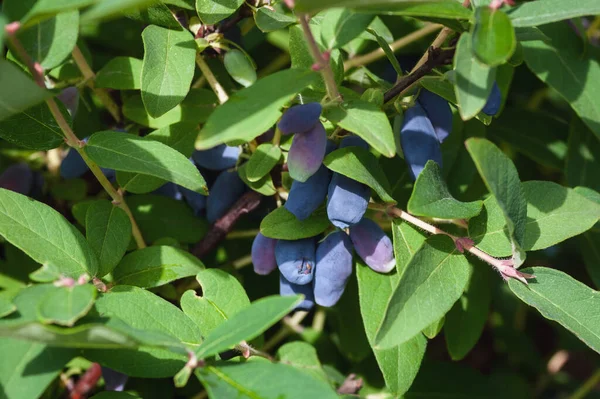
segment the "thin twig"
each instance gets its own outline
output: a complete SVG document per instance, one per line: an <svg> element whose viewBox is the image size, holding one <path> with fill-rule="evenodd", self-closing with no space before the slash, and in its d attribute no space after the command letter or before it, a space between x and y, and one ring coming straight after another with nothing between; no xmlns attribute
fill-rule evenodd
<svg viewBox="0 0 600 399"><path fill-rule="evenodd" d="M436 24L430 24L397 40L390 44L390 48L395 52L404 47L442 28L442 25ZM367 65L380 59L386 56L383 48L378 48L370 53L352 58L348 60L344 63L344 70L346 71L355 67Z"/></svg>
<svg viewBox="0 0 600 399"><path fill-rule="evenodd" d="M225 103L230 98L222 86L218 81L208 65L201 54L196 54L196 62L202 73L206 78L209 84L217 96L221 104Z"/></svg>
<svg viewBox="0 0 600 399"><path fill-rule="evenodd" d="M301 14L299 17L300 24L303 30L305 38L317 69L321 71L326 87L329 98L334 101L342 101L342 98L338 90L334 75L330 65L329 61L320 50L318 45L313 35L309 25L309 16L305 14Z"/></svg>
<svg viewBox="0 0 600 399"><path fill-rule="evenodd" d="M437 49L441 47L452 31L452 30L447 27L445 27L438 35L434 40L430 46L430 48ZM413 68L411 72L412 73L422 66L427 61L429 56L429 52L425 52L421 58Z"/></svg>
<svg viewBox="0 0 600 399"><path fill-rule="evenodd" d="M583 385L574 392L568 399L582 399L596 387L600 382L600 369L598 369L585 381Z"/></svg>
<svg viewBox="0 0 600 399"><path fill-rule="evenodd" d="M95 87L95 74L87 62L78 46L75 46L72 52L72 56L75 63L81 72L88 87L92 90L104 105L108 111L117 122L121 122L120 108L114 101L106 89Z"/></svg>

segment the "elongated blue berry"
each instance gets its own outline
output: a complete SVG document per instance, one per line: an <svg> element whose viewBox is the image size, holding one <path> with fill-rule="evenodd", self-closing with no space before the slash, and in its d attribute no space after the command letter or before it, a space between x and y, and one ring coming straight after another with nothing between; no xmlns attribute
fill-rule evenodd
<svg viewBox="0 0 600 399"><path fill-rule="evenodd" d="M327 134L323 125L319 121L312 129L302 134L295 135L288 154L287 162L290 175L293 179L304 183L308 178L315 174L321 165L325 155L327 144Z"/></svg>
<svg viewBox="0 0 600 399"><path fill-rule="evenodd" d="M198 167L199 166L211 170L223 170L231 168L235 166L241 151L239 147L229 146L222 144L207 150L200 151L196 151L192 154L192 158Z"/></svg>
<svg viewBox="0 0 600 399"><path fill-rule="evenodd" d="M363 218L360 223L356 224L350 228L350 237L356 252L367 265L375 271L382 273L386 273L392 270L395 266L395 262L392 243L390 239L377 223L367 218Z"/></svg>
<svg viewBox="0 0 600 399"><path fill-rule="evenodd" d="M423 108L418 103L406 110L402 127L400 133L400 139L405 160L409 168L409 173L414 181L420 173L428 160L433 160L442 166L442 157L440 144L432 124Z"/></svg>
<svg viewBox="0 0 600 399"><path fill-rule="evenodd" d="M347 281L351 274L353 262L352 257L352 244L350 239L344 231L337 231L327 236L318 246L316 253L316 267L314 279L314 294L316 303L322 306L331 307L337 303L344 291Z"/></svg>
<svg viewBox="0 0 600 399"><path fill-rule="evenodd" d="M185 199L187 203L194 212L195 216L200 216L206 208L207 200L208 197L204 195L198 193L181 186L178 186L178 189Z"/></svg>
<svg viewBox="0 0 600 399"><path fill-rule="evenodd" d="M325 200L332 173L327 167L321 165L316 173L309 178L305 182L293 181L285 207L290 212L295 215L298 220L304 220L310 216ZM332 141L327 141L326 155L334 150L336 146Z"/></svg>
<svg viewBox="0 0 600 399"><path fill-rule="evenodd" d="M283 276L291 283L303 285L311 282L314 276L315 262L315 240L312 238L297 240L278 240L275 249L275 255L278 267Z"/></svg>
<svg viewBox="0 0 600 399"><path fill-rule="evenodd" d="M418 99L418 103L422 106L433 126L437 137L441 144L448 136L451 132L452 128L452 112L450 106L446 100L440 96L427 90L423 89L420 93Z"/></svg>
<svg viewBox="0 0 600 399"><path fill-rule="evenodd" d="M122 373L116 371L107 367L101 367L102 372L102 376L104 380L105 384L105 390L110 391L123 391L128 379L128 376Z"/></svg>
<svg viewBox="0 0 600 399"><path fill-rule="evenodd" d="M366 211L368 204L371 192L369 187L338 173L334 173L328 188L327 212L329 220L338 228L344 229L360 221ZM340 144L340 148L355 146L368 149L368 144L358 136L348 136L343 139Z"/></svg>
<svg viewBox="0 0 600 399"><path fill-rule="evenodd" d="M316 102L293 106L286 111L277 125L281 132L286 135L297 133L303 133L313 128L318 121L322 110L321 103Z"/></svg>
<svg viewBox="0 0 600 399"><path fill-rule="evenodd" d="M304 295L304 300L300 304L296 306L295 310L300 310L309 311L314 305L313 284L308 284L302 285L294 284L288 281L284 276L280 274L280 296L290 296L300 294Z"/></svg>
<svg viewBox="0 0 600 399"><path fill-rule="evenodd" d="M206 208L207 216L207 220L211 223L213 223L227 212L231 206L235 203L244 192L246 187L236 171L222 171L219 175L210 189L210 194L207 200Z"/></svg>
<svg viewBox="0 0 600 399"><path fill-rule="evenodd" d="M89 170L88 166L80 155L74 148L70 148L66 156L62 161L60 167L60 174L62 178L68 179L80 177L84 174Z"/></svg>
<svg viewBox="0 0 600 399"><path fill-rule="evenodd" d="M275 248L277 240L267 237L260 233L258 233L253 242L251 252L252 261L255 273L261 275L267 275L277 268L277 264L275 256Z"/></svg>
<svg viewBox="0 0 600 399"><path fill-rule="evenodd" d="M482 112L487 115L492 116L496 115L499 111L502 103L502 96L499 88L496 82L494 82L491 92L483 109L482 108Z"/></svg>
<svg viewBox="0 0 600 399"><path fill-rule="evenodd" d="M24 163L20 163L16 164L13 164L6 168L0 175L0 188L2 188L26 195L31 192L34 181L34 175L28 164Z"/></svg>
<svg viewBox="0 0 600 399"><path fill-rule="evenodd" d="M172 182L168 182L163 185L157 189L152 192L154 194L163 196L174 199L178 201L182 199L182 194L179 186Z"/></svg>

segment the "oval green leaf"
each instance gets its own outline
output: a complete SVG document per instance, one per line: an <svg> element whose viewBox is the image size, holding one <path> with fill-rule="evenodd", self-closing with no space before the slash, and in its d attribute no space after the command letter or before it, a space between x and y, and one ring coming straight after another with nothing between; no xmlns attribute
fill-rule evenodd
<svg viewBox="0 0 600 399"><path fill-rule="evenodd" d="M263 219L260 226L260 230L263 235L271 238L291 240L313 237L325 231L330 225L325 208L318 209L308 218L300 222L293 214L283 207L280 207L272 212Z"/></svg>
<svg viewBox="0 0 600 399"><path fill-rule="evenodd" d="M55 287L43 297L42 301L38 304L38 317L43 323L50 324L55 324L72 327L77 320L86 315L93 305L98 290L92 284L84 284L82 285L76 285L72 287Z"/></svg>
<svg viewBox="0 0 600 399"><path fill-rule="evenodd" d="M472 48L474 53L480 61L489 66L497 66L504 63L510 59L516 48L516 43L515 31L508 16L502 10L493 10L489 7L478 7L475 13L475 22L472 35Z"/></svg>

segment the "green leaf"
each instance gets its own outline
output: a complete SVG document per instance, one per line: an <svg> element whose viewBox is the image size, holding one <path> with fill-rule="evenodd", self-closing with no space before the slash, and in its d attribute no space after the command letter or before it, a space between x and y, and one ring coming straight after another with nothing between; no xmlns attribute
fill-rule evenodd
<svg viewBox="0 0 600 399"><path fill-rule="evenodd" d="M93 203L86 214L86 236L87 240L99 261L99 268L97 276L102 277L111 272L119 262L125 253L127 249L132 236L132 228L130 220L125 211L114 205L108 200L100 200Z"/></svg>
<svg viewBox="0 0 600 399"><path fill-rule="evenodd" d="M4 54L4 48L5 32L4 28L8 21L4 15L0 12L0 53Z"/></svg>
<svg viewBox="0 0 600 399"><path fill-rule="evenodd" d="M280 363L275 363L259 358L253 358L243 363L221 362L196 370L196 375L207 389L209 396L213 398L262 399L303 399L307 398L334 399L339 397L331 387L325 382L299 370L293 366Z"/></svg>
<svg viewBox="0 0 600 399"><path fill-rule="evenodd" d="M292 24L296 23L296 18L287 15L282 13L275 10L272 10L267 7L261 7L256 10L254 15L254 19L257 27L263 32L270 32L282 29Z"/></svg>
<svg viewBox="0 0 600 399"><path fill-rule="evenodd" d="M148 114L156 118L177 106L188 94L193 76L195 67L196 45L190 32L186 30L173 30L151 25L142 31L142 37L144 44L144 56L141 77L141 96Z"/></svg>
<svg viewBox="0 0 600 399"><path fill-rule="evenodd" d="M453 0L351 0L297 0L295 4L298 11L315 11L328 8L339 7L346 7L360 11L389 14L413 16L459 19L466 19L470 18L471 14L469 10Z"/></svg>
<svg viewBox="0 0 600 399"><path fill-rule="evenodd" d="M34 61L38 62L46 69L51 69L61 64L71 53L77 42L79 30L79 14L76 10L58 14L54 17L43 21L18 33L17 37L21 42L24 48Z"/></svg>
<svg viewBox="0 0 600 399"><path fill-rule="evenodd" d="M462 202L455 199L450 193L445 182L439 165L434 161L428 161L424 169L417 178L409 201L407 207L407 211L417 216L423 216L444 219L468 219L479 214L482 207L482 201Z"/></svg>
<svg viewBox="0 0 600 399"><path fill-rule="evenodd" d="M281 151L279 147L269 143L265 143L258 146L248 162L246 168L245 176L251 182L255 182L259 180L269 173L274 166L278 163L281 157Z"/></svg>
<svg viewBox="0 0 600 399"><path fill-rule="evenodd" d="M525 61L530 70L542 81L555 90L566 100L583 121L594 133L600 140L600 104L597 100L596 95L600 90L600 65L592 54L586 54L582 55L578 46L573 46L581 40L573 30L566 24L555 24L543 27L540 29L551 39L550 43L540 41L522 42Z"/></svg>
<svg viewBox="0 0 600 399"><path fill-rule="evenodd" d="M192 89L183 101L165 114L157 118L150 116L147 112L144 106L140 95L136 94L126 98L124 102L123 113L127 118L142 125L157 129L163 128L178 122L203 123L207 120L209 115L213 112L214 108L218 101L216 96L212 91L204 89Z"/></svg>
<svg viewBox="0 0 600 399"><path fill-rule="evenodd" d="M376 158L369 151L359 147L352 146L336 150L326 156L324 163L326 167L335 172L339 173L364 184L372 188L384 202L391 203L397 203L390 195L391 189L388 181Z"/></svg>
<svg viewBox="0 0 600 399"><path fill-rule="evenodd" d="M545 114L519 108L505 108L500 118L496 119L487 129L488 136L496 141L505 141L517 150L542 165L559 170L563 168L567 152L567 145L561 132L568 129L564 121Z"/></svg>
<svg viewBox="0 0 600 399"><path fill-rule="evenodd" d="M0 59L0 86L2 89L0 92L0 121L5 119L12 115L20 113L52 96L51 92L41 88L18 68L12 63L6 60Z"/></svg>
<svg viewBox="0 0 600 399"><path fill-rule="evenodd" d="M456 82L455 87L456 98L458 103L460 114L463 120L468 120L474 117L482 110L486 103L492 88L496 72L495 68L491 68L483 64L476 60L473 54L472 43L472 38L470 33L463 33L458 42L455 55L454 62Z"/></svg>
<svg viewBox="0 0 600 399"><path fill-rule="evenodd" d="M27 14L19 19L27 26L44 19L49 18L59 13L76 9L83 8L96 2L98 0L39 0L32 6L25 10ZM23 3L27 4L28 2L24 1Z"/></svg>
<svg viewBox="0 0 600 399"><path fill-rule="evenodd" d="M76 354L75 350L58 348L50 348L42 344L18 340L11 338L1 338L0 343L0 351L3 355L3 359L0 363L0 385L2 389L3 398L19 399L40 398L48 385L57 377L64 367ZM35 373L31 372L32 367L38 363L44 366L37 369Z"/></svg>
<svg viewBox="0 0 600 399"><path fill-rule="evenodd" d="M411 259L394 290L387 306L383 320L377 331L375 341L376 348L386 349L408 341L432 323L440 319L461 296L470 278L470 267L465 257L458 252L454 243L451 239L445 236L433 236L428 238Z"/></svg>
<svg viewBox="0 0 600 399"><path fill-rule="evenodd" d="M585 186L593 189L597 191L600 190L600 175L591 171L600 170L600 139L593 134L588 127L584 125L580 119L574 118L571 122L569 131L568 150L566 159L565 172L569 186Z"/></svg>
<svg viewBox="0 0 600 399"><path fill-rule="evenodd" d="M238 173L239 177L243 180L245 184L253 190L263 195L268 196L274 195L277 191L275 187L270 174L267 174L258 180L253 182L248 179L247 175L248 163L246 163L238 167Z"/></svg>
<svg viewBox="0 0 600 399"><path fill-rule="evenodd" d="M87 183L84 179L80 178L74 178L61 181L57 182L50 187L50 192L54 198L67 201L78 201L82 200L86 197L87 193Z"/></svg>
<svg viewBox="0 0 600 399"><path fill-rule="evenodd" d="M385 39L380 35L374 29L368 28L367 30L370 34L374 36L377 42L381 48L384 52L398 76L402 76L404 73L395 55L393 50Z"/></svg>
<svg viewBox="0 0 600 399"><path fill-rule="evenodd" d="M315 72L311 72L290 69L277 72L259 80L251 86L234 93L226 103L218 107L209 117L202 129L196 142L196 149L208 149L220 144L236 140L250 141L266 131L281 117L281 107L287 103L293 96L315 81L318 76Z"/></svg>
<svg viewBox="0 0 600 399"><path fill-rule="evenodd" d="M231 275L221 270L215 269L207 269L198 273L196 278L202 288L202 296L197 296L193 290L189 290L184 293L181 298L181 307L185 314L195 322L205 336L212 332L216 327L220 325L226 320L250 305L250 301L243 287L237 279Z"/></svg>
<svg viewBox="0 0 600 399"><path fill-rule="evenodd" d="M95 87L105 88L109 88L121 90L137 90L141 89L142 60L136 58L119 56L112 59L96 74L95 83Z"/></svg>
<svg viewBox="0 0 600 399"><path fill-rule="evenodd" d="M521 184L523 193L527 203L527 218L523 243L523 249L530 251L544 249L584 232L593 227L600 217L600 205L589 200L573 190L549 181L529 181ZM510 245L501 208L492 196L484 202L484 209L478 217L471 219L469 226L470 237L474 240L478 247L493 256L501 257L510 255Z"/></svg>
<svg viewBox="0 0 600 399"><path fill-rule="evenodd" d="M445 321L445 316L442 316L441 318L435 321L423 329L422 333L430 340L436 337L440 332L444 325Z"/></svg>
<svg viewBox="0 0 600 399"><path fill-rule="evenodd" d="M419 334L406 342L388 349L382 349L372 348L387 385L393 394L400 396L406 392L416 376L425 352L427 341L423 335ZM389 275L380 274L359 263L356 268L359 291L360 308L365 330L371 346L373 346L377 329L383 319L385 309L400 278L399 272ZM394 223L394 244L397 262L400 261L398 251L402 251L410 257L418 247L424 241L424 237L416 230L405 223ZM402 234L400 226L407 228L408 241L400 241L396 239L396 232ZM403 269L402 265L397 264L397 269Z"/></svg>
<svg viewBox="0 0 600 399"><path fill-rule="evenodd" d="M146 140L153 140L164 144L180 152L187 158L191 156L194 149L194 142L199 130L198 124L186 122L179 122L154 131L143 137ZM156 190L167 182L164 180L156 177L143 174L117 171L117 181L122 189L132 193L147 193Z"/></svg>
<svg viewBox="0 0 600 399"><path fill-rule="evenodd" d="M59 268L55 265L47 263L43 265L38 269L29 274L29 278L36 282L47 283L52 282L60 278L60 272Z"/></svg>
<svg viewBox="0 0 600 399"><path fill-rule="evenodd" d="M59 213L48 206L24 196L5 189L0 189L0 235L24 252L37 262L41 264L50 263L57 265L62 273L67 276L76 278L85 273L95 276L98 269L98 261L82 234Z"/></svg>
<svg viewBox="0 0 600 399"><path fill-rule="evenodd" d="M156 0L103 0L99 1L82 15L82 22L88 23L95 22L116 17L116 16L125 14L129 12L146 8L156 3Z"/></svg>
<svg viewBox="0 0 600 399"><path fill-rule="evenodd" d="M510 59L516 48L517 43L514 29L508 16L501 10L493 10L489 7L485 6L483 7L478 7L475 12L475 22L472 34L472 49L477 58L486 65L491 66L497 66L504 63Z"/></svg>
<svg viewBox="0 0 600 399"><path fill-rule="evenodd" d="M511 8L508 13L515 27L521 27L536 26L549 23L582 16L600 14L600 4L594 0L580 0L574 3L565 2L560 0L539 0L534 2L522 3L515 7Z"/></svg>
<svg viewBox="0 0 600 399"><path fill-rule="evenodd" d="M330 223L325 208L318 209L308 218L300 222L293 214L283 207L276 209L269 214L261 221L260 228L260 232L267 237L279 239L294 240L305 238L313 237L323 232L329 227Z"/></svg>
<svg viewBox="0 0 600 399"><path fill-rule="evenodd" d="M102 167L123 171L146 174L173 182L189 189L205 195L208 193L206 183L194 165L182 154L170 147L159 142L145 139L129 134L112 131L104 131L93 134L89 139L85 147L85 151L89 157Z"/></svg>
<svg viewBox="0 0 600 399"><path fill-rule="evenodd" d="M10 314L16 310L16 306L10 301L4 297L0 297L0 318L4 317Z"/></svg>
<svg viewBox="0 0 600 399"><path fill-rule="evenodd" d="M383 155L390 158L394 156L396 152L394 136L392 128L386 115L380 108L368 102L360 100L350 100L337 106L326 108L324 114L328 120L344 129L356 134L362 138L376 150Z"/></svg>
<svg viewBox="0 0 600 399"><path fill-rule="evenodd" d="M515 33L517 41L521 42L528 41L534 41L538 40L547 41L551 41L551 39L542 32L539 28L535 27L515 27Z"/></svg>
<svg viewBox="0 0 600 399"><path fill-rule="evenodd" d="M316 349L311 345L305 342L299 341L295 341L282 345L277 351L277 356L280 362L294 366L295 368L304 372L316 378L324 381L328 381L327 377L318 358Z"/></svg>
<svg viewBox="0 0 600 399"><path fill-rule="evenodd" d="M513 260L517 268L524 262L526 256L523 250L527 217L527 200L519 179L517 169L509 158L496 146L488 140L480 138L472 138L466 141L466 146L484 183L496 200L505 218L511 242Z"/></svg>
<svg viewBox="0 0 600 399"><path fill-rule="evenodd" d="M65 137L49 109L47 105L43 103L27 109L22 112L14 114L0 121L0 137L19 146L36 150L47 150L55 148L61 145L64 141ZM56 102L68 123L71 124L71 118L66 109L60 102Z"/></svg>
<svg viewBox="0 0 600 399"><path fill-rule="evenodd" d="M175 15L170 8L160 2L154 2L151 6L142 10L131 10L124 15L129 19L143 23L145 25L155 25L170 29L179 30L181 29L181 25L176 18Z"/></svg>
<svg viewBox="0 0 600 399"><path fill-rule="evenodd" d="M236 345L243 341L248 341L255 338L277 322L293 309L297 305L303 300L302 296L297 295L295 296L271 296L262 298L252 303L246 308L232 316L209 333L202 344L195 353L198 358L205 358L211 356Z"/></svg>
<svg viewBox="0 0 600 399"><path fill-rule="evenodd" d="M213 25L232 15L237 9L241 7L244 2L243 0L196 0L196 9L199 16L203 23L207 25Z"/></svg>
<svg viewBox="0 0 600 399"><path fill-rule="evenodd" d="M81 285L76 285L72 287L56 287L44 296L38 307L38 315L41 322L48 324L57 324L65 326L72 327L75 322L87 314L93 305L97 292L96 288L90 284L85 284Z"/></svg>
<svg viewBox="0 0 600 399"><path fill-rule="evenodd" d="M600 353L600 326L595 316L600 305L600 297L599 293L562 272L557 270L541 267L534 267L522 270L524 272L534 274L535 278L526 285L511 279L509 283L509 287L517 297L529 305L536 308L545 318L556 321L574 334L582 341L595 351Z"/></svg>
<svg viewBox="0 0 600 399"><path fill-rule="evenodd" d="M145 288L157 287L182 278L192 276L196 274L205 267L203 263L194 256L189 253L174 247L168 246L153 246L134 251L126 255L118 265L113 273L114 283L120 285L130 285Z"/></svg>
<svg viewBox="0 0 600 399"><path fill-rule="evenodd" d="M196 217L191 209L182 202L174 199L158 195L146 194L148 195L137 195L128 197L127 202L135 219L139 226L144 238L147 242L153 242L161 238L170 237L180 242L187 243L195 243L201 240L208 230L208 224L205 219L201 219Z"/></svg>
<svg viewBox="0 0 600 399"><path fill-rule="evenodd" d="M255 67L252 60L245 54L241 51L236 49L228 50L224 57L224 65L226 70L233 79L244 87L249 87L256 81L257 77Z"/></svg>
<svg viewBox="0 0 600 399"><path fill-rule="evenodd" d="M374 18L373 14L358 14L346 8L335 8L326 11L322 14L321 29L321 37L323 45L328 49L340 48L360 35L367 28Z"/></svg>
<svg viewBox="0 0 600 399"><path fill-rule="evenodd" d="M449 354L453 360L460 360L464 358L476 344L482 334L489 312L492 291L491 286L491 270L488 265L478 261L473 267L473 271L471 278L464 294L454 305L450 311L446 314L444 326L444 334Z"/></svg>

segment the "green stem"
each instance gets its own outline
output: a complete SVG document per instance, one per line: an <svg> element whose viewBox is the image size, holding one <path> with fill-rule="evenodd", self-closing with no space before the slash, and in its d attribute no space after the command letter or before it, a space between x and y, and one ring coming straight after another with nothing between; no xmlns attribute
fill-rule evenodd
<svg viewBox="0 0 600 399"><path fill-rule="evenodd" d="M196 58L196 62L202 73L217 96L221 104L225 103L229 98L226 92L222 86L218 81L208 65L204 59L201 54L197 54Z"/></svg>
<svg viewBox="0 0 600 399"><path fill-rule="evenodd" d="M600 383L600 369L598 369L585 381L583 385L576 390L568 399L582 399L590 392Z"/></svg>

